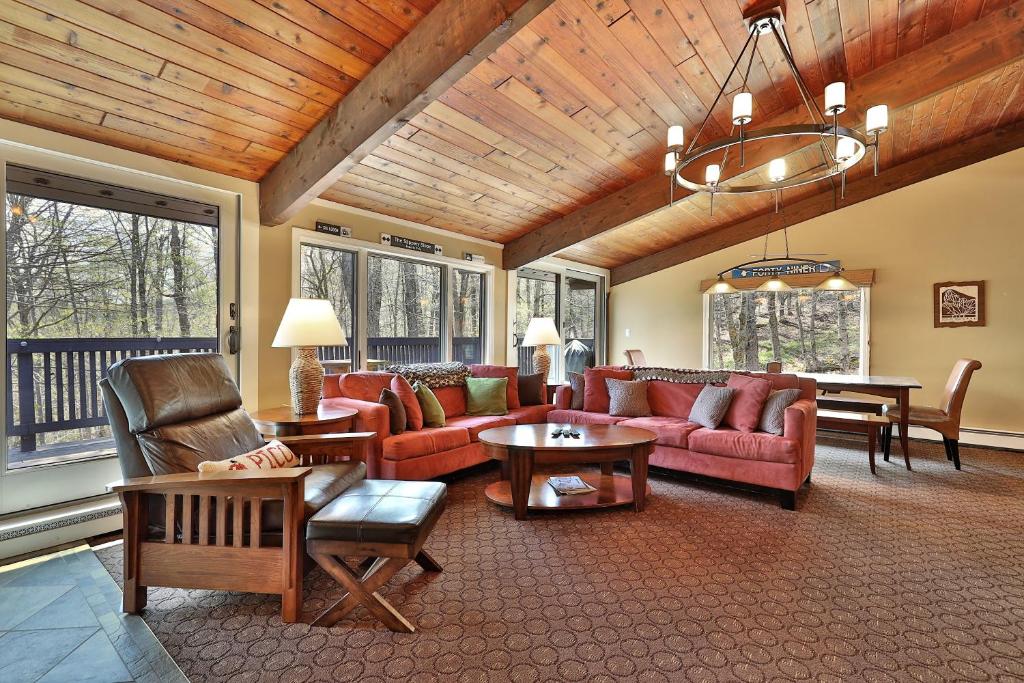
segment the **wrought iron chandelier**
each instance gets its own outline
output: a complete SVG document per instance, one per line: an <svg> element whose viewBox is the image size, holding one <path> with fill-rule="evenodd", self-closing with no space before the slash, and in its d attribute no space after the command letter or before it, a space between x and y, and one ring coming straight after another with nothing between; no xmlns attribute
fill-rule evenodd
<svg viewBox="0 0 1024 683"><path fill-rule="evenodd" d="M841 176L844 194L846 171L861 160L869 147L873 150L875 176L878 172L878 136L888 127L888 110L885 104L870 107L866 113L866 134L854 128L839 125L838 116L846 110L845 82L834 82L825 87L825 108L822 112L796 66L785 35L783 5L778 5L744 19L748 30L748 38L696 133L686 146L683 125L669 126L664 171L670 178L670 205L677 185L696 193L710 193L712 213L715 194L741 194L775 192L777 212L782 190ZM806 123L751 130L747 127L753 120L753 96L746 85L761 37L770 34L782 52L810 117L810 123ZM806 171L788 175L784 156L772 159L768 166L768 182L746 182L736 174L727 180L725 173L730 161L730 153L734 148L739 157L738 167L745 166L745 145L751 142L776 138L810 138L821 151L822 163ZM741 87L732 100L732 128L728 136L697 145L714 111L722 99L734 75L740 70L747 55ZM684 178L682 171L721 151L721 162L705 165L703 183Z"/></svg>

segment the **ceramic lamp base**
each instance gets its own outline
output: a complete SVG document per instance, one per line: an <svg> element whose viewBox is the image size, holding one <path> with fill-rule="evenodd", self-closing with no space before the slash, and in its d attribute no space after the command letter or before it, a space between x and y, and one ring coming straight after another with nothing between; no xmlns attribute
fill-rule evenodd
<svg viewBox="0 0 1024 683"><path fill-rule="evenodd" d="M551 361L550 356L545 346L536 346L533 355L533 367L534 373L540 373L545 383L548 377Z"/></svg>
<svg viewBox="0 0 1024 683"><path fill-rule="evenodd" d="M299 415L312 414L317 412L322 392L324 373L324 369L317 357L316 347L299 347L290 368L289 377L293 411Z"/></svg>

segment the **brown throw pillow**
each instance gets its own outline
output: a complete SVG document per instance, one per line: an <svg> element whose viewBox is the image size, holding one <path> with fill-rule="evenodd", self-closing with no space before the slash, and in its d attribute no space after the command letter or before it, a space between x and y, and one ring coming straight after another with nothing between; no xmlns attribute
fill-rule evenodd
<svg viewBox="0 0 1024 683"><path fill-rule="evenodd" d="M574 373L570 372L568 376L572 394L571 399L570 409L575 410L583 410L585 389L585 376L580 373Z"/></svg>
<svg viewBox="0 0 1024 683"><path fill-rule="evenodd" d="M520 405L524 406L541 405L546 403L545 388L545 383L543 377L539 372L534 374L518 375L518 394Z"/></svg>
<svg viewBox="0 0 1024 683"><path fill-rule="evenodd" d="M392 435L402 434L406 429L407 417L405 407L397 393L384 387L377 402L386 406L389 411L389 430Z"/></svg>
<svg viewBox="0 0 1024 683"><path fill-rule="evenodd" d="M650 409L647 398L647 383L642 381L621 380L610 378L606 379L609 396L609 412L610 416L629 417L642 417L651 415Z"/></svg>

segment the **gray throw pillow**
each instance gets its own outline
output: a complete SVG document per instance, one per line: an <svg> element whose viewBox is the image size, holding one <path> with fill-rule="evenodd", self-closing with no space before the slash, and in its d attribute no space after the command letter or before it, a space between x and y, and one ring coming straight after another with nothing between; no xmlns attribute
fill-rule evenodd
<svg viewBox="0 0 1024 683"><path fill-rule="evenodd" d="M609 415L623 417L637 417L650 416L651 413L647 397L647 383L643 381L620 380L611 378L606 378L610 402Z"/></svg>
<svg viewBox="0 0 1024 683"><path fill-rule="evenodd" d="M584 403L585 383L585 377L583 374L570 372L568 376L572 394L570 409L577 410L583 410Z"/></svg>
<svg viewBox="0 0 1024 683"><path fill-rule="evenodd" d="M710 429L716 429L723 419L731 403L735 389L710 385L706 385L697 397L690 411L689 421Z"/></svg>
<svg viewBox="0 0 1024 683"><path fill-rule="evenodd" d="M387 388L383 388L377 402L386 406L389 411L389 432L394 435L401 434L406 430L407 415L404 405L398 395L394 392Z"/></svg>
<svg viewBox="0 0 1024 683"><path fill-rule="evenodd" d="M777 435L782 435L784 430L784 416L787 408L800 398L801 393L800 389L785 389L771 392L766 400L761 413L758 429L760 431Z"/></svg>

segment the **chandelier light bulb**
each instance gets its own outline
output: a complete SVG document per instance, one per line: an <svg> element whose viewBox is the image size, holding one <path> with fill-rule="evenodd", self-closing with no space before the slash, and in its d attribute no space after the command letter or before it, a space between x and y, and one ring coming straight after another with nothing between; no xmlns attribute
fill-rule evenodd
<svg viewBox="0 0 1024 683"><path fill-rule="evenodd" d="M671 176L675 170L676 160L676 152L670 151L666 153L664 161L664 172L666 176Z"/></svg>
<svg viewBox="0 0 1024 683"><path fill-rule="evenodd" d="M768 170L769 179L773 182L779 182L785 179L786 175L786 163L784 158L776 158L770 162Z"/></svg>
<svg viewBox="0 0 1024 683"><path fill-rule="evenodd" d="M705 170L705 182L709 185L715 185L719 182L721 169L718 164L709 164Z"/></svg>
<svg viewBox="0 0 1024 683"><path fill-rule="evenodd" d="M752 94L748 92L741 92L735 95L732 105L732 120L735 125L742 125L748 123L752 120Z"/></svg>
<svg viewBox="0 0 1024 683"><path fill-rule="evenodd" d="M888 110L887 105L877 105L869 108L866 114L866 131L870 134L878 134L886 131L888 126Z"/></svg>
<svg viewBox="0 0 1024 683"><path fill-rule="evenodd" d="M681 125L673 125L668 128L667 137L667 147L671 150L675 151L682 148L684 145L684 127Z"/></svg>
<svg viewBox="0 0 1024 683"><path fill-rule="evenodd" d="M831 115L835 115L846 110L845 89L845 83L840 81L829 84L825 89L825 112Z"/></svg>
<svg viewBox="0 0 1024 683"><path fill-rule="evenodd" d="M839 137L836 145L835 156L837 162L845 162L855 156L856 152L856 144L854 139L846 137Z"/></svg>

